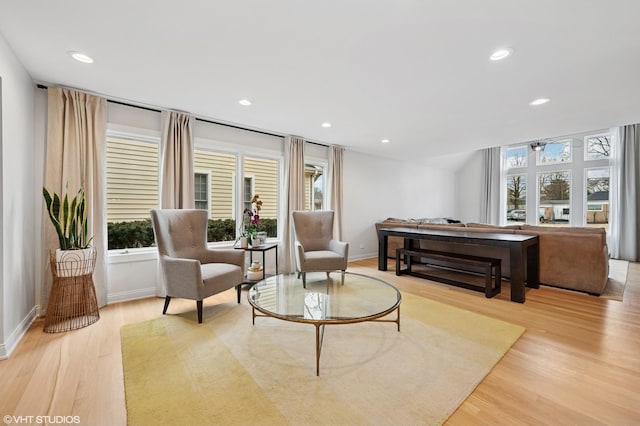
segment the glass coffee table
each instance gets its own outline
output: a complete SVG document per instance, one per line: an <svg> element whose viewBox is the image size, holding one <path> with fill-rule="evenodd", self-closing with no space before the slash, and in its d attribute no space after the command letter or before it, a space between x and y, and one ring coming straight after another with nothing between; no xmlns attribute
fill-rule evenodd
<svg viewBox="0 0 640 426"><path fill-rule="evenodd" d="M271 317L287 321L311 324L316 327L316 373L319 377L319 362L325 325L348 324L369 321L392 322L397 324L398 331L400 331L400 312L401 294L395 287L379 279L355 273L345 273L344 284L341 284L340 273L307 273L307 286L303 289L302 280L297 278L297 274L281 274L266 278L252 286L248 294L248 300L252 308L252 321L255 326L255 318L259 316ZM395 311L397 319L380 319Z"/></svg>

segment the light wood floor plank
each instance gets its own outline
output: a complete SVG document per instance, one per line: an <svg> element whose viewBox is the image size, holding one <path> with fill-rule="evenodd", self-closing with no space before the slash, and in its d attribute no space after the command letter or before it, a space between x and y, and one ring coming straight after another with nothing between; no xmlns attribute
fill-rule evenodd
<svg viewBox="0 0 640 426"><path fill-rule="evenodd" d="M587 425L610 424L623 425L640 423L640 263L631 263L623 302L602 299L584 294L543 286L539 289L527 289L526 304L511 303L508 284L503 287L503 292L491 300L480 293L406 276L396 277L391 266L388 272L378 271L376 258L349 263L349 270L379 277L395 285L401 290L526 327L527 331L447 422L452 425L480 424L531 425ZM77 415L84 425L125 425L126 417L119 331L122 325L151 319L161 315L163 299L151 298L107 306L100 311L101 321L83 329L65 333L49 334L43 332L43 319L36 320L10 359L0 361L0 382L2 386L0 415ZM233 290L205 301L205 317L216 309L217 303L236 303ZM195 311L195 302L172 300L169 313Z"/></svg>

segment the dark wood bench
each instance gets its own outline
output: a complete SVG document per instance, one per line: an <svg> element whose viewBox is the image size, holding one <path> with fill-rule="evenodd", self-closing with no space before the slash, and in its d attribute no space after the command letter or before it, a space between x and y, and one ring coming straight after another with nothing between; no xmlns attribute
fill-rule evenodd
<svg viewBox="0 0 640 426"><path fill-rule="evenodd" d="M485 280L484 290L486 298L490 298L501 292L501 259L488 258L463 254L421 249L414 249L398 248L396 251L396 275L406 274L449 284L474 290L478 290L479 286L466 282L422 272L417 272L412 269L413 258L419 258L421 262L430 265L462 271L476 273L479 271L484 274ZM401 265L403 258L406 264L406 268L402 270ZM495 278L495 282L492 286L492 274Z"/></svg>

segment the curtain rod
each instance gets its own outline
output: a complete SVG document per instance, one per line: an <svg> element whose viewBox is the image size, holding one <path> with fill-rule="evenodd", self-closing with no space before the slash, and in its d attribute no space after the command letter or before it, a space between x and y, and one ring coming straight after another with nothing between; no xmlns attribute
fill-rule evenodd
<svg viewBox="0 0 640 426"><path fill-rule="evenodd" d="M277 134L264 131L247 128L240 126L196 117L195 119L198 121L205 122L211 124L219 125L237 129L242 130L253 132L270 136L284 138L285 136L281 134ZM120 105L146 110L148 111L161 113L162 110L150 107L138 105L116 100L107 98L107 102ZM329 147L329 145L324 144L317 142L305 140L305 142L317 145L324 147ZM38 83L36 88L43 89L48 89L48 86Z"/></svg>

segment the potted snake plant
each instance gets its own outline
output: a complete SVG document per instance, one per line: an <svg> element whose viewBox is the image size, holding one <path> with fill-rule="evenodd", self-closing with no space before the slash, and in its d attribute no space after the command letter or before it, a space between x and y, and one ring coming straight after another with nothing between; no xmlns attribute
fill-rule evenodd
<svg viewBox="0 0 640 426"><path fill-rule="evenodd" d="M90 274L93 269L92 258L94 249L90 244L93 238L88 236L88 225L86 203L84 190L80 188L75 196L70 199L66 193L62 198L58 194L49 192L46 188L43 188L43 195L49 217L56 231L60 246L56 251L57 276L74 276Z"/></svg>

